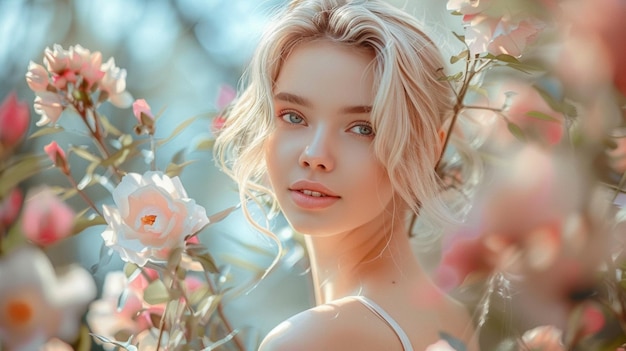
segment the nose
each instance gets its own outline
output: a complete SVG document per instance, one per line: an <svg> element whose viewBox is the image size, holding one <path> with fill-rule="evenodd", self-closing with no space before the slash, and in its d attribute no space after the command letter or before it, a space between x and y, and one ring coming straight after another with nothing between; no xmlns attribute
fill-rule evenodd
<svg viewBox="0 0 626 351"><path fill-rule="evenodd" d="M304 149L300 155L299 159L299 163L301 167L325 171L327 172L333 170L335 165L334 158L332 154L332 147L329 133L321 129L317 131L312 139Z"/></svg>

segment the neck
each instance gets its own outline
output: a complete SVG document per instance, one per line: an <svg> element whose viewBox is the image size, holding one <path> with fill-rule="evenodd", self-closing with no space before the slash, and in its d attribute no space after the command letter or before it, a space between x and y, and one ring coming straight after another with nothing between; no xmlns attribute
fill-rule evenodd
<svg viewBox="0 0 626 351"><path fill-rule="evenodd" d="M406 284L421 275L421 269L411 249L407 232L407 226L404 220L397 218L393 221L376 219L361 227L347 233L335 234L331 236L306 236L306 242L311 264L316 303L323 304L342 297L354 295L377 295L377 292L383 292Z"/></svg>

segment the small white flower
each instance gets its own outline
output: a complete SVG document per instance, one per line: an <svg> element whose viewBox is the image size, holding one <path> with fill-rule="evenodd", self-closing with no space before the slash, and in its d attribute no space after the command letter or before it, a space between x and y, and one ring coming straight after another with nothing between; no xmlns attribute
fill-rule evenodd
<svg viewBox="0 0 626 351"><path fill-rule="evenodd" d="M27 83L31 90L35 92L41 92L46 91L47 87L49 84L49 75L44 67L31 61L30 61L26 75L26 79Z"/></svg>
<svg viewBox="0 0 626 351"><path fill-rule="evenodd" d="M65 108L64 102L58 94L50 92L44 91L37 93L34 103L34 108L35 112L41 116L40 120L35 124L38 126L42 126L48 124L53 124L57 122L61 114Z"/></svg>

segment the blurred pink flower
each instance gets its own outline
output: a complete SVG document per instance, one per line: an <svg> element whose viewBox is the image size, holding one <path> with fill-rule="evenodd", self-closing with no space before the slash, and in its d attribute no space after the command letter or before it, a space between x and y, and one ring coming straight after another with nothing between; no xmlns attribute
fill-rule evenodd
<svg viewBox="0 0 626 351"><path fill-rule="evenodd" d="M13 148L22 140L28 129L30 121L30 117L29 108L27 104L19 101L15 92L11 92L4 100L0 106L0 150Z"/></svg>
<svg viewBox="0 0 626 351"><path fill-rule="evenodd" d="M141 331L147 329L149 326L145 319L136 317L145 309L146 305L143 299L143 288L139 289L130 285L124 272L117 271L107 273L103 285L101 298L91 303L86 315L86 319L92 333L105 337L112 340L116 340L116 335L123 338L116 341L127 341L127 336L135 335ZM108 350L113 350L115 347L109 344L104 344L103 347ZM141 274L135 280L143 278Z"/></svg>
<svg viewBox="0 0 626 351"><path fill-rule="evenodd" d="M49 158L54 164L57 167L61 169L64 174L69 174L69 163L65 154L64 150L60 147L56 141L53 141L44 147L44 151L45 151Z"/></svg>
<svg viewBox="0 0 626 351"><path fill-rule="evenodd" d="M0 200L0 227L7 229L12 223L14 223L18 216L22 205L23 199L23 194L19 188L13 188L4 199Z"/></svg>
<svg viewBox="0 0 626 351"><path fill-rule="evenodd" d="M96 286L89 272L78 266L68 266L63 275L57 276L51 263L43 252L31 246L23 246L0 258L0 339L7 350L35 350L42 346L52 337L57 337L67 342L73 342L78 335L80 320L86 306L96 295Z"/></svg>
<svg viewBox="0 0 626 351"><path fill-rule="evenodd" d="M527 45L532 42L545 26L542 22L530 16L527 7L531 4L517 0L448 0L447 9L456 11L462 14L465 27L465 40L469 47L472 56L477 54L490 53L494 55L505 54L517 57L521 56Z"/></svg>
<svg viewBox="0 0 626 351"><path fill-rule="evenodd" d="M440 340L435 343L427 347L424 351L456 351L447 341L443 340Z"/></svg>
<svg viewBox="0 0 626 351"><path fill-rule="evenodd" d="M50 84L48 71L42 66L31 61L30 61L26 75L26 79L27 83L31 90L37 93L38 92L46 91L49 84Z"/></svg>
<svg viewBox="0 0 626 351"><path fill-rule="evenodd" d="M184 188L178 177L171 178L160 172L147 172L142 175L135 173L128 173L113 192L113 199L117 207L103 205L103 213L109 227L102 233L106 245L118 252L123 260L143 266L149 261L162 261L167 259L170 250L176 248L184 246L185 239L205 226L209 221L204 208L196 204L194 200L188 197Z"/></svg>
<svg viewBox="0 0 626 351"><path fill-rule="evenodd" d="M109 60L102 65L101 70L105 73L99 83L101 89L108 94L108 98L111 103L117 107L124 108L131 106L133 99L130 93L126 92L126 70L120 68L115 65L115 61L112 56Z"/></svg>
<svg viewBox="0 0 626 351"><path fill-rule="evenodd" d="M146 101L145 99L137 99L132 105L134 115L140 124L142 123L141 115L142 113L149 117L150 119L154 120L154 117L152 113L151 109L149 105Z"/></svg>
<svg viewBox="0 0 626 351"><path fill-rule="evenodd" d="M70 235L72 232L75 214L73 210L63 201L56 196L48 187L43 186L41 188L30 190L25 201L21 223L24 236L35 244L42 246L48 246Z"/></svg>
<svg viewBox="0 0 626 351"><path fill-rule="evenodd" d="M41 116L40 120L35 124L38 126L42 126L48 124L55 124L58 120L61 114L65 108L65 103L62 98L58 94L46 91L37 93L34 103L34 108L35 112Z"/></svg>
<svg viewBox="0 0 626 351"><path fill-rule="evenodd" d="M522 344L526 349L540 351L566 351L566 350L561 340L562 336L562 331L552 326L540 326L525 332L522 337Z"/></svg>

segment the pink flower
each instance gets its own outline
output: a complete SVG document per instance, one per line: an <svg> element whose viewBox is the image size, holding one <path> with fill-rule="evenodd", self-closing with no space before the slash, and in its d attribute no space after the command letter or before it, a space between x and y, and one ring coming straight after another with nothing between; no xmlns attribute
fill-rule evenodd
<svg viewBox="0 0 626 351"><path fill-rule="evenodd" d="M494 55L505 54L517 57L521 56L527 45L533 41L545 25L530 15L529 6L534 5L526 1L514 0L449 0L447 6L448 10L456 11L462 14L465 27L466 41L472 55L490 53Z"/></svg>
<svg viewBox="0 0 626 351"><path fill-rule="evenodd" d="M13 188L8 194L5 198L0 201L0 228L7 228L14 223L17 218L22 205L23 200L23 196L21 190L17 188Z"/></svg>
<svg viewBox="0 0 626 351"><path fill-rule="evenodd" d="M46 186L41 188L30 191L25 202L22 221L22 230L26 238L38 245L43 246L48 246L70 235L72 231L75 213L66 203L61 200Z"/></svg>
<svg viewBox="0 0 626 351"><path fill-rule="evenodd" d="M106 245L118 252L123 260L142 266L149 261L163 261L167 259L169 251L174 248L183 247L186 238L204 227L209 221L204 208L196 204L193 199L188 198L185 190L178 177L171 178L160 172L148 172L142 175L135 173L128 173L113 192L113 199L117 207L103 205L103 211L108 227L102 234Z"/></svg>
<svg viewBox="0 0 626 351"><path fill-rule="evenodd" d="M143 301L143 290L146 287L138 288L130 285L124 272L118 271L107 273L104 281L103 288L102 297L90 304L86 317L87 322L92 332L93 333L107 338L115 341L116 335L135 334L150 327L149 323L143 318L137 318L140 313L149 306ZM104 344L103 347L108 350L112 350L115 348L110 344ZM141 274L134 280L145 279ZM120 299L123 294L125 298L120 306ZM117 341L123 342L127 340L118 340Z"/></svg>
<svg viewBox="0 0 626 351"><path fill-rule="evenodd" d="M80 45L76 45L70 48L70 53L71 55L69 65L73 72L82 76L85 81L87 81L89 87L101 80L106 73L101 70L102 62L102 54L97 51L92 53L90 50L84 48Z"/></svg>
<svg viewBox="0 0 626 351"><path fill-rule="evenodd" d="M65 153L61 147L55 142L57 141L53 141L43 148L50 160L54 163L56 167L60 168L64 174L69 174L69 164L66 157Z"/></svg>
<svg viewBox="0 0 626 351"><path fill-rule="evenodd" d="M26 75L26 79L27 83L31 90L37 93L38 92L46 91L49 84L49 75L47 70L42 66L31 61L30 61Z"/></svg>
<svg viewBox="0 0 626 351"><path fill-rule="evenodd" d="M64 70L68 69L71 53L58 44L54 44L52 50L46 46L44 53L44 63L48 71L54 74L62 74Z"/></svg>
<svg viewBox="0 0 626 351"><path fill-rule="evenodd" d="M126 108L130 106L133 100L131 94L125 91L126 87L126 70L118 68L115 64L115 60L112 57L101 66L101 70L105 73L99 83L101 89L108 94L108 98L113 105L122 108Z"/></svg>
<svg viewBox="0 0 626 351"><path fill-rule="evenodd" d="M30 121L30 115L28 105L17 100L17 96L15 92L11 92L0 106L0 150L12 148L18 144L27 132Z"/></svg>
<svg viewBox="0 0 626 351"><path fill-rule="evenodd" d="M78 335L81 317L86 306L96 295L96 287L92 277L85 269L77 265L67 266L62 275L57 275L51 263L43 252L30 246L23 246L0 258L0 294L0 339L8 350L37 350L53 337L57 337L67 342L73 342Z"/></svg>
<svg viewBox="0 0 626 351"><path fill-rule="evenodd" d="M35 124L38 126L42 126L48 124L53 124L57 122L61 114L65 108L65 104L61 97L58 94L46 91L37 93L34 103L34 108L35 112L41 116L40 120Z"/></svg>
<svg viewBox="0 0 626 351"><path fill-rule="evenodd" d="M507 17L495 18L481 14L477 14L463 17L467 22L466 31L466 41L470 49L472 55L485 53L487 52L494 55L505 54L517 57L520 57L528 44L535 40L540 31L544 28L540 22L531 19L520 21L514 21Z"/></svg>
<svg viewBox="0 0 626 351"><path fill-rule="evenodd" d="M545 351L567 351L561 341L562 335L562 331L552 326L540 326L524 333L522 337L522 343L525 348L530 350Z"/></svg>
<svg viewBox="0 0 626 351"><path fill-rule="evenodd" d="M446 341L444 340L440 340L435 343L429 346L424 350L426 351L457 351Z"/></svg>
<svg viewBox="0 0 626 351"><path fill-rule="evenodd" d="M146 101L145 99L137 99L132 105L134 115L140 124L142 124L142 120L141 115L142 113L149 117L150 119L154 120L154 116L153 115L150 107Z"/></svg>

